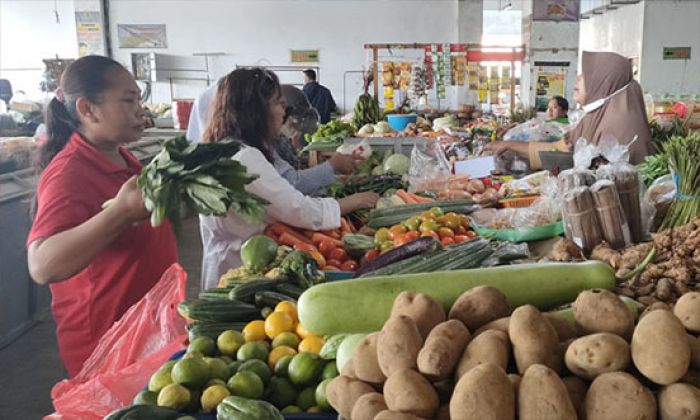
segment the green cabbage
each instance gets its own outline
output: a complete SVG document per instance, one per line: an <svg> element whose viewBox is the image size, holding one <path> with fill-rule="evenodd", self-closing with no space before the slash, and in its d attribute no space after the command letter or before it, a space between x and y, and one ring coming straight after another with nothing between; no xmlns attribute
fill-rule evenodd
<svg viewBox="0 0 700 420"><path fill-rule="evenodd" d="M389 157L386 161L383 168L385 173L391 173L399 175L403 175L408 173L409 168L410 164L410 159L406 156L402 154L398 153Z"/></svg>

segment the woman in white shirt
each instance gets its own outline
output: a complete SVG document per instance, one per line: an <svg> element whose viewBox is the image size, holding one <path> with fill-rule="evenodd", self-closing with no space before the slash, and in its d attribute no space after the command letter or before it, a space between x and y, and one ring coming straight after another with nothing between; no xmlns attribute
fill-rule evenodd
<svg viewBox="0 0 700 420"><path fill-rule="evenodd" d="M246 186L246 190L268 200L265 223L250 225L233 212L224 217L200 216L200 225L203 245L202 288L214 287L224 272L240 265L240 248L249 237L262 232L267 224L277 221L305 229L316 230L334 229L340 226L340 216L358 209L374 207L379 195L372 193L360 193L337 200L330 198L317 198L306 196L297 190L277 172L272 163L274 150L272 142L279 138L285 115L285 103L277 76L272 72L260 68L236 69L220 81L214 98L209 125L203 136L203 142L216 142L234 139L246 144L233 158L243 164L250 173L256 174L260 177Z"/></svg>

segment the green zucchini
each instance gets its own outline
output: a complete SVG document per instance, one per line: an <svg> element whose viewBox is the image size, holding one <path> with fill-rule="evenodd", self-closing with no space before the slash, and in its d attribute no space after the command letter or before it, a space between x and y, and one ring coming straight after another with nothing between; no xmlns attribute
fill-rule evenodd
<svg viewBox="0 0 700 420"><path fill-rule="evenodd" d="M180 302L178 306L178 312L185 317L194 321L229 322L245 322L259 319L259 309L255 306L244 302L229 300L217 300L211 301L197 300Z"/></svg>
<svg viewBox="0 0 700 420"><path fill-rule="evenodd" d="M133 420L137 420L141 419L146 420L174 420L181 416L181 415L178 411L171 408L143 404L141 405L133 405L120 408L108 414L104 419L107 420L124 420L128 419Z"/></svg>
<svg viewBox="0 0 700 420"><path fill-rule="evenodd" d="M229 330L241 331L247 324L247 322L226 322L222 323L218 322L196 322L188 325L187 329L190 342L199 337L205 336L216 340L222 332Z"/></svg>
<svg viewBox="0 0 700 420"><path fill-rule="evenodd" d="M202 291L197 295L200 300L225 300L229 299L229 294L232 287L228 287L224 288L213 288Z"/></svg>
<svg viewBox="0 0 700 420"><path fill-rule="evenodd" d="M267 290L269 291L262 291L255 293L255 302L256 306L261 307L269 306L273 308L279 303L283 301L292 301L296 303L296 299L278 292Z"/></svg>
<svg viewBox="0 0 700 420"><path fill-rule="evenodd" d="M298 303L300 321L308 330L321 335L330 334L368 332L380 330L389 315L396 296L403 291L411 291L428 294L440 302L447 311L465 290L482 285L489 285L498 288L504 293L512 307L530 304L544 310L573 301L581 291L593 288L613 289L616 281L613 269L605 263L597 261L580 263L546 263L526 264L441 272L365 278L319 284L304 292Z"/></svg>
<svg viewBox="0 0 700 420"><path fill-rule="evenodd" d="M370 218L366 225L374 229L392 226L400 223L419 212L413 212L411 213L392 215ZM464 206L443 208L443 211L448 212L453 212L463 214L469 214L478 208L474 205L468 205ZM433 203L425 203L429 205Z"/></svg>
<svg viewBox="0 0 700 420"><path fill-rule="evenodd" d="M299 297L303 292L305 290L296 285L287 282L283 282L275 285L275 291L279 292L290 297L294 298L294 300L298 300Z"/></svg>
<svg viewBox="0 0 700 420"><path fill-rule="evenodd" d="M255 293L262 291L266 291L273 290L275 286L282 282L277 279L266 279L264 280L254 280L238 286L232 289L229 294L229 299L233 300L237 300L250 303L254 302Z"/></svg>
<svg viewBox="0 0 700 420"><path fill-rule="evenodd" d="M394 206L377 209L372 210L369 215L370 219L374 218L399 215L409 217L412 215L429 209L435 207L441 208L445 212L454 211L448 209L468 206L472 206L476 203L472 200L468 200L458 200L438 202L407 204L399 206Z"/></svg>

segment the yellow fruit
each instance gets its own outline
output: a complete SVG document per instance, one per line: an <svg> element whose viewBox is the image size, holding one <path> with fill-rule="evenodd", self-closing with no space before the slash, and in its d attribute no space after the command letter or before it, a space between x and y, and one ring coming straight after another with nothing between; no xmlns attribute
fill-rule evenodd
<svg viewBox="0 0 700 420"><path fill-rule="evenodd" d="M268 365L272 368L274 368L277 362L281 358L288 355L292 356L298 353L297 351L291 347L287 346L278 346L271 351L268 357Z"/></svg>
<svg viewBox="0 0 700 420"><path fill-rule="evenodd" d="M184 409L190 402L191 394L189 390L180 384L169 384L160 391L157 398L157 405L163 407L169 407L178 410Z"/></svg>
<svg viewBox="0 0 700 420"><path fill-rule="evenodd" d="M274 312L287 312L293 319L295 323L298 322L298 318L297 307L295 303L291 301L282 301L275 306Z"/></svg>
<svg viewBox="0 0 700 420"><path fill-rule="evenodd" d="M287 346L296 349L301 339L293 332L285 332L280 334L272 340L272 349L280 346Z"/></svg>
<svg viewBox="0 0 700 420"><path fill-rule="evenodd" d="M311 335L316 335L305 329L301 323L298 323L295 329L296 334L303 339L306 338Z"/></svg>
<svg viewBox="0 0 700 420"><path fill-rule="evenodd" d="M225 385L220 385L216 384L205 389L201 397L201 403L202 411L206 413L212 412L216 408L218 404L222 402L225 397L230 396L230 392Z"/></svg>
<svg viewBox="0 0 700 420"><path fill-rule="evenodd" d="M261 320L255 320L247 324L242 331L245 341L246 342L262 341L266 339L265 330L265 321Z"/></svg>
<svg viewBox="0 0 700 420"><path fill-rule="evenodd" d="M323 339L317 336L313 335L309 335L300 342L298 349L299 352L307 352L315 354L319 354L324 344Z"/></svg>
<svg viewBox="0 0 700 420"><path fill-rule="evenodd" d="M286 312L273 312L264 322L264 330L266 334L270 339L274 339L278 335L284 332L291 332L294 328L294 321L292 317Z"/></svg>

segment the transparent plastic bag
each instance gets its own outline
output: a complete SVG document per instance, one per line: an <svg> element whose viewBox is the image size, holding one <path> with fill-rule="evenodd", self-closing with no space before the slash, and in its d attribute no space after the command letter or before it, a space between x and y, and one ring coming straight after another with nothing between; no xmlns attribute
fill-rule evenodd
<svg viewBox="0 0 700 420"><path fill-rule="evenodd" d="M503 139L507 141L527 141L554 142L560 140L566 132L566 124L550 121L545 121L536 119L532 119L516 126L506 132Z"/></svg>
<svg viewBox="0 0 700 420"><path fill-rule="evenodd" d="M56 412L46 418L55 419L80 419L84 420L101 419L113 410L129 404L155 371L177 351L183 348L187 339L186 322L177 312L177 304L185 298L187 276L184 270L176 263L167 270L158 282L140 301L135 304L106 332L93 352L75 377L61 381L52 388L51 395Z"/></svg>
<svg viewBox="0 0 700 420"><path fill-rule="evenodd" d="M644 223L644 229L649 232L656 232L661 224L676 195L676 186L672 175L668 174L655 180L649 187L644 194L642 202L642 211Z"/></svg>
<svg viewBox="0 0 700 420"><path fill-rule="evenodd" d="M451 175L451 167L439 143L435 138L425 142L415 144L412 150L408 176L409 184L409 192L424 191L441 191L447 189Z"/></svg>

